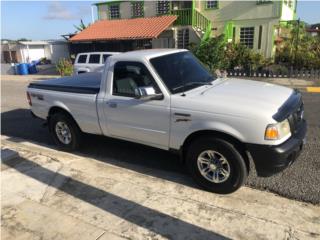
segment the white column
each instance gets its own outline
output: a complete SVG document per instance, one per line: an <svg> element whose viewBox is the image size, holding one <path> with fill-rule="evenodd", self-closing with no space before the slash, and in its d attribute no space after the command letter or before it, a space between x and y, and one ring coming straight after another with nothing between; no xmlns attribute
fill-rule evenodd
<svg viewBox="0 0 320 240"><path fill-rule="evenodd" d="M91 12L92 22L93 24L95 20L94 17L94 6L91 6Z"/></svg>

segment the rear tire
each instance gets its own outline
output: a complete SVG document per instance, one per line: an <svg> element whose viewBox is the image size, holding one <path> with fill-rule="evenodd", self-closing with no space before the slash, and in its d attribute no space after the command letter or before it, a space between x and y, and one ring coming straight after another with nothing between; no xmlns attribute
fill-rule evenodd
<svg viewBox="0 0 320 240"><path fill-rule="evenodd" d="M75 122L71 117L66 114L62 113L55 113L50 117L49 122L49 130L54 141L57 146L61 149L65 151L73 151L79 148L80 147L81 139L81 135L82 135L81 131Z"/></svg>
<svg viewBox="0 0 320 240"><path fill-rule="evenodd" d="M204 137L194 140L189 146L186 157L187 165L190 173L196 183L206 190L216 193L225 194L231 193L237 190L245 183L248 173L248 171L244 159L234 145L220 138L208 137Z"/></svg>

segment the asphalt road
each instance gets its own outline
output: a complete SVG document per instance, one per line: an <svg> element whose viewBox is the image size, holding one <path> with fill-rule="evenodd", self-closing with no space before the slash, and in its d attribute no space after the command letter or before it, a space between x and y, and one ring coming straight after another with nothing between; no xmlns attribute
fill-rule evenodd
<svg viewBox="0 0 320 240"><path fill-rule="evenodd" d="M274 176L267 178L260 178L256 176L254 171L251 171L247 183L251 187L276 193L282 196L302 201L309 202L316 204L320 204L320 94L303 92L303 97L305 104L305 116L308 122L308 128L307 143L303 152L297 161L291 166L283 172ZM139 171L145 174L154 175L151 169L157 169L184 174L189 178L185 169L178 160L177 156L167 152L137 144L96 136L86 136L84 145L78 154L89 156L108 163L120 166L127 166L130 162L131 169L135 171ZM1 81L1 133L8 136L17 137L43 144L54 145L46 128L42 127L42 121L31 118L26 99L25 90L28 82L14 80L14 81ZM171 176L175 174L170 174L170 177L165 175L157 176L171 181L180 181Z"/></svg>

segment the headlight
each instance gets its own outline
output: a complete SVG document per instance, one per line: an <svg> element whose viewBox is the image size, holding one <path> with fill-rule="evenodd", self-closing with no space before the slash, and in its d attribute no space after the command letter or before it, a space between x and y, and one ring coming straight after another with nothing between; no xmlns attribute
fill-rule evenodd
<svg viewBox="0 0 320 240"><path fill-rule="evenodd" d="M265 140L278 140L283 138L291 134L289 121L287 119L277 124L271 124L267 126L265 133Z"/></svg>

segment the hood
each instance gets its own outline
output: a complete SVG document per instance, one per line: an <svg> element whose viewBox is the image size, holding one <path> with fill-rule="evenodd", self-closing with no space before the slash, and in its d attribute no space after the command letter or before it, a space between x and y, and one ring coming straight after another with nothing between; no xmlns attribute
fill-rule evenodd
<svg viewBox="0 0 320 240"><path fill-rule="evenodd" d="M290 96L292 94L293 90L289 88L268 83L241 79L217 79L212 86L207 86L195 89L186 93L186 98L195 104L190 104L199 110L208 111L215 113L236 115L239 116L251 116L257 114L261 116L260 114L267 114L270 116L274 115L278 110Z"/></svg>

